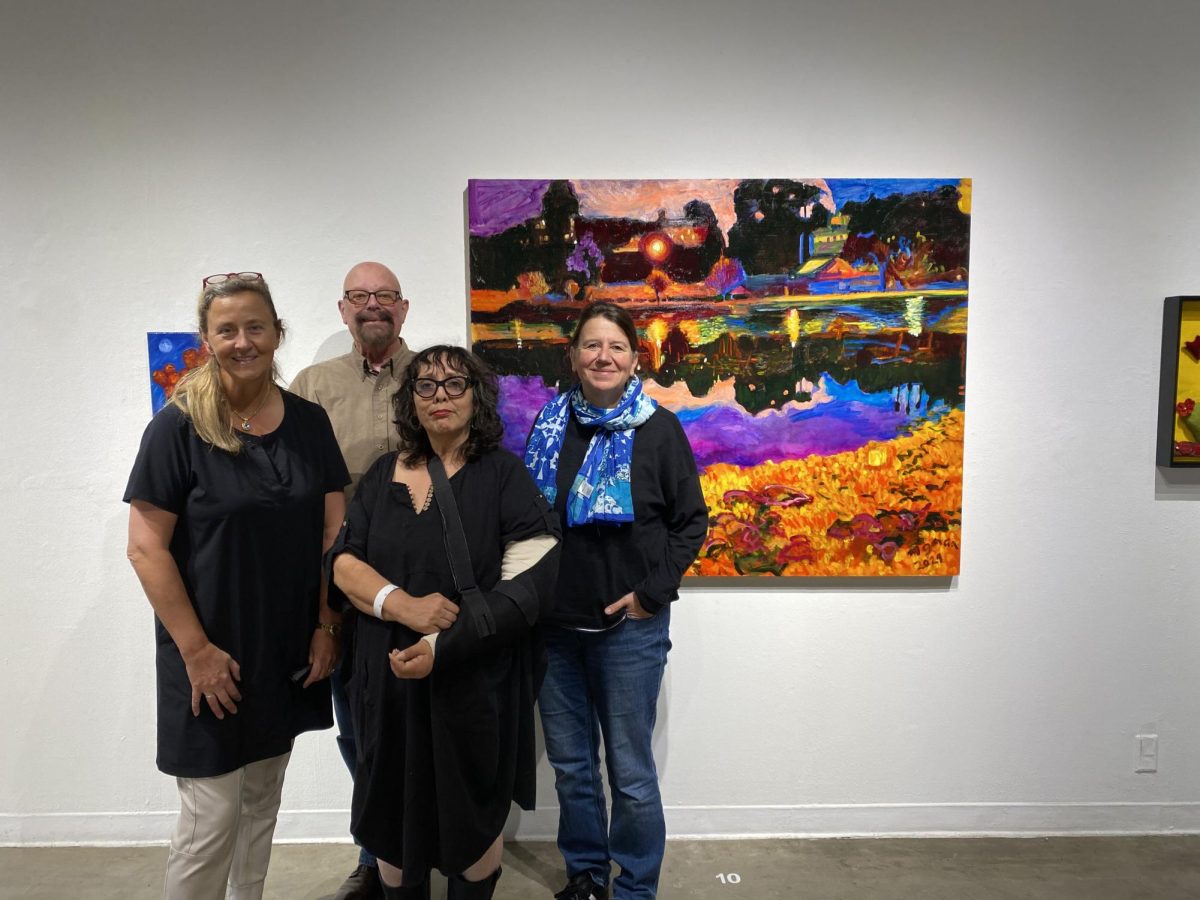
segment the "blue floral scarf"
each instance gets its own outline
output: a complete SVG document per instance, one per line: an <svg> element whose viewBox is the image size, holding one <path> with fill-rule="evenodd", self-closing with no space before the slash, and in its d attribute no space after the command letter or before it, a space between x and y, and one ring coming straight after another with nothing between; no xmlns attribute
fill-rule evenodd
<svg viewBox="0 0 1200 900"><path fill-rule="evenodd" d="M657 403L644 393L640 379L633 374L616 406L611 409L601 409L587 402L579 385L552 400L541 410L532 428L525 456L525 463L542 493L553 506L556 497L558 460L572 410L582 426L596 428L588 446L583 463L573 483L567 503L567 525L573 527L593 522L612 523L631 522L634 518L630 476L635 429L648 420L657 408Z"/></svg>

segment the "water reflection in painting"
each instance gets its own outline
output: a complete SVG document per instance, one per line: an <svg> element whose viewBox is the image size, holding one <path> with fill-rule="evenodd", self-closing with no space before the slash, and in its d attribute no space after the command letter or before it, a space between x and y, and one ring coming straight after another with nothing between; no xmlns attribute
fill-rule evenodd
<svg viewBox="0 0 1200 900"><path fill-rule="evenodd" d="M641 338L640 371L650 395L676 412L694 448L710 513L710 530L692 575L949 575L959 569L970 202L969 179L679 181L471 181L468 190L473 348L499 372L506 447L520 454L533 418L544 402L571 383L564 356L569 332L584 303L601 299L618 302L632 313Z"/></svg>

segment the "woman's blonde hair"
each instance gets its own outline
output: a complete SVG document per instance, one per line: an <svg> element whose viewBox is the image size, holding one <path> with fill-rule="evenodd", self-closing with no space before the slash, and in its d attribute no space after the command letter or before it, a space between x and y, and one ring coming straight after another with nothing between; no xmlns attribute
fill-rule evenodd
<svg viewBox="0 0 1200 900"><path fill-rule="evenodd" d="M210 352L205 362L200 366L187 372L180 380L169 401L190 418L199 436L208 443L235 455L241 452L243 445L230 421L230 407L220 379L220 371L215 357ZM227 297L242 293L252 293L261 297L267 305L280 341L285 335L284 323L278 317L267 283L259 279L231 278L220 283L205 286L200 295L197 306L199 336L204 340L208 331L208 315L213 301L219 297ZM278 367L273 362L271 376L274 383L279 381Z"/></svg>

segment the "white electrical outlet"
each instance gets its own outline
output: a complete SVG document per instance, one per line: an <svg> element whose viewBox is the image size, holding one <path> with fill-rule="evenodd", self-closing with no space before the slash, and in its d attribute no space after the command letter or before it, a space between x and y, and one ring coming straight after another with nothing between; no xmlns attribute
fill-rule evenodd
<svg viewBox="0 0 1200 900"><path fill-rule="evenodd" d="M1135 773L1156 773L1158 769L1158 734L1139 734L1135 736L1137 752L1135 767Z"/></svg>

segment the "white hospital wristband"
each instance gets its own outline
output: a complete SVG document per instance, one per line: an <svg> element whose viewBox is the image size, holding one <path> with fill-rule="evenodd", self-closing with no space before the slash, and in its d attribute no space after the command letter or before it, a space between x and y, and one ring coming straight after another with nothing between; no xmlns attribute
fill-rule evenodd
<svg viewBox="0 0 1200 900"><path fill-rule="evenodd" d="M383 609L386 598L391 592L399 589L397 585L389 583L380 588L375 597L373 603L373 613L376 618L383 620Z"/></svg>

